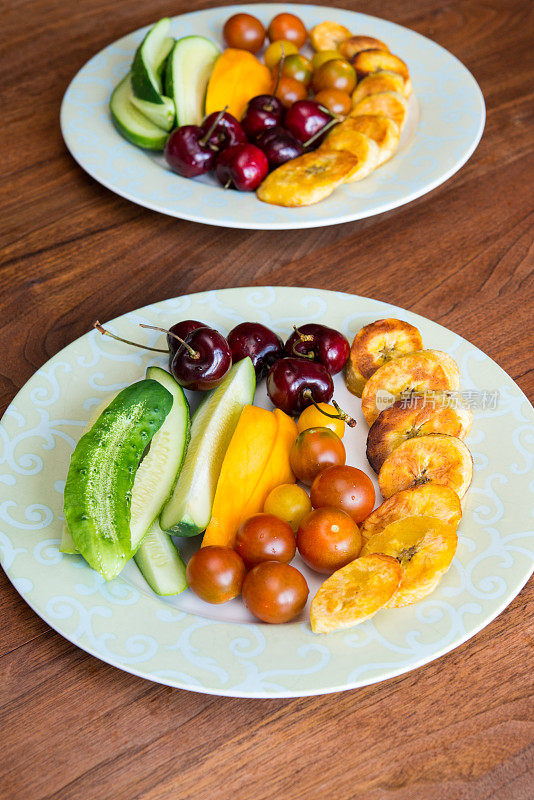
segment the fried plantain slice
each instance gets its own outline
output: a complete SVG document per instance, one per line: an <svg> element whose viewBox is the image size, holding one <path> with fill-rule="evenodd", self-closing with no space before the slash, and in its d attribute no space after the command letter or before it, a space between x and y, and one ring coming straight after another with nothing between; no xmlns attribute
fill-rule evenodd
<svg viewBox="0 0 534 800"><path fill-rule="evenodd" d="M423 396L412 395L408 400L400 400L382 411L369 430L367 441L367 458L372 468L378 473L385 459L403 442L409 439L435 433L443 433L463 439L467 434L471 426L473 416L471 410L454 396L441 393L428 392Z"/></svg>
<svg viewBox="0 0 534 800"><path fill-rule="evenodd" d="M343 150L349 152L358 159L357 164L344 180L348 183L360 180L368 176L377 166L380 152L378 146L374 140L351 127L351 119L346 119L329 132L320 149L324 150Z"/></svg>
<svg viewBox="0 0 534 800"><path fill-rule="evenodd" d="M358 131L372 138L377 144L379 148L379 158L378 165L383 164L392 157L398 145L400 136L400 132L399 128L393 120L386 116L372 115L361 115L356 117L349 117L345 121L351 120L351 126L353 130Z"/></svg>
<svg viewBox="0 0 534 800"><path fill-rule="evenodd" d="M365 77L366 75L385 70L401 74L406 82L409 78L409 71L407 65L401 59L389 52L376 49L362 51L354 58L352 63L356 70L359 77Z"/></svg>
<svg viewBox="0 0 534 800"><path fill-rule="evenodd" d="M348 390L360 397L366 382L380 366L394 358L397 358L412 352L422 350L423 344L420 333L416 327L406 322L392 318L378 320L361 328L354 338L352 343L350 355L345 372L345 378ZM346 120L344 124L352 120Z"/></svg>
<svg viewBox="0 0 534 800"><path fill-rule="evenodd" d="M311 626L314 633L326 633L334 630L345 629L363 622L388 603L399 586L403 569L395 558L380 554L374 554L359 558L333 573L321 586L312 601L310 609Z"/></svg>
<svg viewBox="0 0 534 800"><path fill-rule="evenodd" d="M434 483L447 486L455 491L460 499L464 496L472 480L473 464L471 453L463 441L456 437L443 434L430 434L428 435L406 440L387 457L380 470L378 480L380 490L384 498L388 498L401 490L428 483Z"/></svg>
<svg viewBox="0 0 534 800"><path fill-rule="evenodd" d="M367 50L378 50L386 52L390 52L387 45L374 37L363 35L355 35L341 42L339 48L342 57L350 61L360 52Z"/></svg>
<svg viewBox="0 0 534 800"><path fill-rule="evenodd" d="M315 51L338 50L341 43L352 36L351 31L339 24L331 21L326 21L317 25L311 30L309 35L312 46Z"/></svg>
<svg viewBox="0 0 534 800"><path fill-rule="evenodd" d="M456 362L446 353L436 350L422 350L388 361L376 370L366 383L362 392L362 411L367 422L371 426L382 410L397 400L413 394L421 395L429 391L456 391L459 386L459 371Z"/></svg>
<svg viewBox="0 0 534 800"><path fill-rule="evenodd" d="M322 149L304 155L287 162L275 170L262 182L257 191L258 198L264 202L289 207L307 206L318 202L330 195L358 165L357 157L346 151L327 151Z"/></svg>
<svg viewBox="0 0 534 800"><path fill-rule="evenodd" d="M358 102L352 109L349 116L356 117L362 115L374 115L385 116L391 119L398 125L399 129L403 127L407 111L407 102L403 95L394 91L384 91L369 95Z"/></svg>
<svg viewBox="0 0 534 800"><path fill-rule="evenodd" d="M405 82L401 75L388 71L380 71L367 76L362 79L358 84L352 95L352 106L355 106L366 97L381 92L396 92L406 97L405 92Z"/></svg>
<svg viewBox="0 0 534 800"><path fill-rule="evenodd" d="M391 523L404 518L414 516L429 516L438 518L447 524L457 527L462 517L462 510L460 500L455 491L446 486L428 483L411 488L399 491L386 500L372 512L361 524L360 530L364 543L374 535L380 532Z"/></svg>
<svg viewBox="0 0 534 800"><path fill-rule="evenodd" d="M388 525L383 531L372 536L363 547L362 552L363 556L379 553L395 558L401 566L402 576L398 589L387 603L387 608L399 608L418 602L434 590L449 567L456 551L457 543L456 528L452 525L448 525L441 520L431 516L414 516L399 520Z"/></svg>

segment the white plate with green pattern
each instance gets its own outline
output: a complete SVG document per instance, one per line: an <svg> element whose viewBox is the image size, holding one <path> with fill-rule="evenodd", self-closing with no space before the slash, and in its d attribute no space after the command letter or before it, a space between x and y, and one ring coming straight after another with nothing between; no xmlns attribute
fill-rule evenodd
<svg viewBox="0 0 534 800"><path fill-rule="evenodd" d="M343 9L314 5L256 4L252 12L266 24L278 13L290 11L300 16L308 28L328 19L342 24L354 33L371 35L383 41L408 64L414 89L399 147L395 157L363 181L341 186L330 197L315 205L299 208L287 208L261 203L255 194L224 190L211 175L191 180L178 176L169 170L162 155L144 151L127 142L114 128L109 113L109 99L114 88L128 72L135 51L150 26L131 33L106 47L82 67L69 86L61 107L61 128L66 145L77 162L96 180L114 192L140 205L179 218L221 226L248 229L292 229L330 225L372 216L405 204L427 193L447 180L468 160L479 142L485 124L485 108L483 96L473 76L457 58L436 43L411 30L385 20ZM176 38L193 34L204 35L223 48L222 29L229 16L240 11L250 12L250 5L206 9L172 18L171 34Z"/></svg>
<svg viewBox="0 0 534 800"><path fill-rule="evenodd" d="M534 410L519 388L489 357L456 334L411 312L371 299L316 289L265 287L213 291L166 300L125 315L108 324L111 330L154 346L159 334L138 328L138 322L167 326L185 317L203 320L226 332L242 320L258 320L286 336L294 325L311 321L325 323L342 330L350 340L361 326L381 317L397 317L415 324L421 331L425 347L445 350L459 362L463 396L473 407L474 423L467 441L474 458L474 480L465 498L457 554L439 587L421 603L401 609L383 610L355 629L314 636L305 613L296 621L278 627L254 622L238 598L225 606L205 605L188 590L175 598L160 599L147 587L132 561L116 580L107 583L78 556L61 555L58 548L61 534L63 489L71 452L94 406L112 392L143 376L148 363L164 363L165 358L123 345L93 331L78 339L47 362L24 386L6 412L0 426L0 556L3 569L26 602L61 635L98 658L131 673L172 686L213 694L244 697L283 697L319 694L368 685L412 670L459 646L496 617L515 597L531 574L534 558ZM365 459L366 427L358 400L348 393L340 376L335 377L335 397L359 420L356 430L346 432L347 462L372 473ZM264 385L259 386L255 402L269 407ZM321 579L307 570L312 596Z"/></svg>

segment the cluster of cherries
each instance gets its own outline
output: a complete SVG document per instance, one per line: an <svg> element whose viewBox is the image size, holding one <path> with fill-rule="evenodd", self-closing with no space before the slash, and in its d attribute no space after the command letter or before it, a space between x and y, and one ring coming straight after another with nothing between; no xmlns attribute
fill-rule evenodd
<svg viewBox="0 0 534 800"><path fill-rule="evenodd" d="M332 376L342 370L347 361L350 349L348 341L339 331L319 323L309 323L295 329L285 343L275 332L258 322L243 322L234 327L226 338L217 330L198 320L182 320L168 329L145 325L141 326L167 333L168 350L145 348L169 354L169 369L178 383L189 390L208 391L219 385L225 377L233 364L248 356L251 360L258 380L266 377L267 392L274 405L290 415L295 415L311 404L327 403L332 399L334 388ZM113 335L96 322L95 327L102 333L134 346L145 347ZM354 421L340 410L339 414L350 426Z"/></svg>
<svg viewBox="0 0 534 800"><path fill-rule="evenodd" d="M232 115L225 110L210 114L201 125L186 125L178 128L171 133L165 148L165 158L173 171L184 177L193 178L214 170L216 177L225 188L233 188L243 191L255 191L269 171L319 145L327 129L337 122L337 117L314 100L299 100L286 110L280 100L274 95L265 94L251 99L241 123Z"/></svg>

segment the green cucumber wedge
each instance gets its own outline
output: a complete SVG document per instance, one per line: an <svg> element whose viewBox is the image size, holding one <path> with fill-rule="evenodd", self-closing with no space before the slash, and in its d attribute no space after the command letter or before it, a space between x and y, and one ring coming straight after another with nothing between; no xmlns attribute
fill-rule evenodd
<svg viewBox="0 0 534 800"><path fill-rule="evenodd" d="M64 491L64 510L66 523L76 547L88 563L107 580L114 578L133 554L130 529L132 488L143 453L169 413L173 404L173 396L160 382L146 378L123 389L104 411L92 427L79 441L72 455Z"/></svg>
<svg viewBox="0 0 534 800"><path fill-rule="evenodd" d="M210 520L215 491L223 459L243 408L247 404L253 403L255 388L255 374L251 360L247 357L234 365L222 383L205 397L192 417L191 438L177 483L170 499L163 509L160 519L161 527L182 536L194 536L204 531Z"/></svg>
<svg viewBox="0 0 534 800"><path fill-rule="evenodd" d="M136 145L149 150L163 150L168 137L168 132L152 122L134 106L132 101L133 95L131 85L130 73L118 85L113 92L110 101L110 112L115 125L124 138Z"/></svg>
<svg viewBox="0 0 534 800"><path fill-rule="evenodd" d="M204 117L204 108L207 85L215 63L220 54L218 47L207 38L200 36L190 36L177 40L167 61L165 81L165 90L167 95L173 99L175 104L177 125L200 125Z"/></svg>
<svg viewBox="0 0 534 800"><path fill-rule="evenodd" d="M174 125L175 115L175 108L173 100L167 96L162 96L162 103L157 104L141 100L132 94L130 99L133 106L145 116L152 123L166 131L171 131Z"/></svg>
<svg viewBox="0 0 534 800"><path fill-rule="evenodd" d="M157 519L149 529L134 557L135 562L146 581L155 593L162 596L167 596L179 594L187 587L186 572L186 566L170 536L161 530Z"/></svg>
<svg viewBox="0 0 534 800"><path fill-rule="evenodd" d="M163 386L173 397L172 407L160 428L153 437L148 452L142 460L136 475L132 490L130 527L132 550L135 552L152 524L159 516L162 508L171 495L177 480L189 441L190 423L189 407L183 389L165 369L154 366L147 369L146 378L154 380Z"/></svg>
<svg viewBox="0 0 534 800"><path fill-rule="evenodd" d="M170 24L170 18L162 18L146 35L135 54L132 66L132 85L134 93L139 99L158 104L162 102L162 87L161 74L163 66L174 44L174 39L169 36Z"/></svg>

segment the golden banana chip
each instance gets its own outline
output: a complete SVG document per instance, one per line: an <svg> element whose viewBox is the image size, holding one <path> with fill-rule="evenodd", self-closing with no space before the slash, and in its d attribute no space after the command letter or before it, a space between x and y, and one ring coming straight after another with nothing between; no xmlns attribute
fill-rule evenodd
<svg viewBox="0 0 534 800"><path fill-rule="evenodd" d="M338 50L341 43L352 36L351 31L339 24L331 21L326 21L319 24L312 29L309 34L311 43L315 51Z"/></svg>
<svg viewBox="0 0 534 800"><path fill-rule="evenodd" d="M406 117L407 109L407 102L403 95L393 91L384 91L369 95L361 100L355 105L350 113L350 117L356 117L360 115L376 115L385 116L391 119L402 129Z"/></svg>
<svg viewBox="0 0 534 800"><path fill-rule="evenodd" d="M364 543L374 535L380 532L391 523L404 518L414 516L428 516L437 518L456 528L462 517L462 510L460 500L457 494L449 487L436 484L425 484L397 492L375 509L361 524L360 530Z"/></svg>
<svg viewBox="0 0 534 800"><path fill-rule="evenodd" d="M434 590L449 567L456 551L457 543L456 528L434 517L418 516L405 518L392 523L381 532L376 534L369 539L362 549L362 557L378 553L390 556L397 560L402 570L402 575L398 589L387 603L387 608L399 608L418 602Z"/></svg>
<svg viewBox="0 0 534 800"><path fill-rule="evenodd" d="M429 483L447 486L456 492L460 499L464 496L472 480L473 466L472 456L465 443L456 437L443 434L430 434L430 435L409 439L394 450L385 460L379 472L378 481L380 490L384 498L388 498L401 490Z"/></svg>
<svg viewBox="0 0 534 800"><path fill-rule="evenodd" d="M347 176L344 182L353 182L367 177L377 166L380 152L378 146L374 140L352 128L350 119L346 119L332 130L327 136L321 146L320 150L339 150L349 152L357 158L357 164Z"/></svg>
<svg viewBox="0 0 534 800"><path fill-rule="evenodd" d="M388 117L376 115L363 115L355 117L349 117L345 121L351 120L351 128L368 136L376 142L380 150L378 164L379 165L383 164L392 157L398 145L400 136L400 130L396 123Z"/></svg>
<svg viewBox="0 0 534 800"><path fill-rule="evenodd" d="M330 195L345 179L358 164L357 157L346 151L326 151L322 149L306 154L287 162L275 170L262 182L257 191L258 198L267 203L290 207L307 206L318 202Z"/></svg>
<svg viewBox="0 0 534 800"><path fill-rule="evenodd" d="M312 629L315 633L326 633L334 630L345 629L361 623L387 604L399 586L402 574L402 568L396 559L383 554L375 554L359 558L333 573L321 586L312 601L310 609L310 618Z"/></svg>
<svg viewBox="0 0 534 800"><path fill-rule="evenodd" d="M358 53L353 61L353 65L360 77L380 71L390 71L400 74L405 80L409 80L409 73L407 65L399 58L389 52L384 51L377 49L372 50L366 50Z"/></svg>
<svg viewBox="0 0 534 800"><path fill-rule="evenodd" d="M390 405L398 399L406 398L411 394L421 395L430 391L456 391L459 386L459 371L456 362L446 353L436 350L423 350L405 355L387 362L378 368L367 381L362 392L362 411L367 422L371 426L382 410Z"/></svg>
<svg viewBox="0 0 534 800"><path fill-rule="evenodd" d="M338 47L342 57L350 61L360 52L371 49L389 52L387 45L374 37L362 35L356 35L344 40Z"/></svg>
<svg viewBox="0 0 534 800"><path fill-rule="evenodd" d="M367 439L367 457L372 468L378 473L383 463L390 453L406 440L420 436L437 433L447 434L463 439L470 429L473 415L469 407L460 403L456 397L449 397L450 403L448 403L446 394L429 392L422 396L412 396L408 401L400 400L383 410L370 428Z"/></svg>
<svg viewBox="0 0 534 800"><path fill-rule="evenodd" d="M402 356L412 352L422 350L423 344L421 336L417 328L406 322L390 318L378 320L362 328L355 336L351 348L350 357L346 367L345 376L347 387L350 391L360 397L365 383L378 368L388 361ZM358 121L347 119L342 125Z"/></svg>
<svg viewBox="0 0 534 800"><path fill-rule="evenodd" d="M396 92L406 97L406 83L400 74L389 71L380 71L369 75L361 80L358 84L352 95L352 103L353 107L367 96L382 92Z"/></svg>

